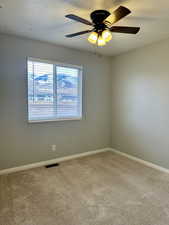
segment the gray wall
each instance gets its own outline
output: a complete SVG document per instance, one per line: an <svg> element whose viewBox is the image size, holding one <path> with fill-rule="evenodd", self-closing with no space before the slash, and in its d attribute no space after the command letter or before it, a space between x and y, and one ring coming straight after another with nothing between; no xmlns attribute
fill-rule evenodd
<svg viewBox="0 0 169 225"><path fill-rule="evenodd" d="M112 83L112 147L122 151L160 165L169 168L169 40L167 40L118 56L112 59L113 78Z"/></svg>
<svg viewBox="0 0 169 225"><path fill-rule="evenodd" d="M0 169L21 165L73 154L102 148L111 146L111 108L110 104L111 100L111 60L105 57L99 57L93 54L78 51L41 42L23 39L4 35L0 35L0 132ZM26 100L27 96L26 85L26 57L28 56L51 60L84 66L84 116L82 121L48 122L49 123L27 124L27 109ZM56 144L58 150L54 153L50 151L52 144Z"/></svg>
<svg viewBox="0 0 169 225"><path fill-rule="evenodd" d="M133 155L160 165L169 168L169 61L169 40L164 41L118 56L112 58L100 57L90 53L78 51L41 42L19 38L12 36L0 35L0 132L0 169L12 167L54 158L88 151L111 146L116 149ZM26 57L28 56L85 66L84 67L84 116L82 121L48 122L49 123L27 124L26 87ZM51 144L56 144L57 148L56 152L51 151Z"/></svg>

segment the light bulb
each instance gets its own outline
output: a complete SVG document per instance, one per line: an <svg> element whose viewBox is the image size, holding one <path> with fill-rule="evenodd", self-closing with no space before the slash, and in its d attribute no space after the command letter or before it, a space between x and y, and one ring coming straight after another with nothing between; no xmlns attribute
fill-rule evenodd
<svg viewBox="0 0 169 225"><path fill-rule="evenodd" d="M101 35L100 35L98 39L98 46L104 46L106 43L104 39L103 39Z"/></svg>
<svg viewBox="0 0 169 225"><path fill-rule="evenodd" d="M109 30L105 30L102 32L102 36L105 41L108 42L112 39L112 35L110 31Z"/></svg>
<svg viewBox="0 0 169 225"><path fill-rule="evenodd" d="M93 32L89 35L88 40L89 42L93 44L96 44L98 37L98 33L94 32Z"/></svg>

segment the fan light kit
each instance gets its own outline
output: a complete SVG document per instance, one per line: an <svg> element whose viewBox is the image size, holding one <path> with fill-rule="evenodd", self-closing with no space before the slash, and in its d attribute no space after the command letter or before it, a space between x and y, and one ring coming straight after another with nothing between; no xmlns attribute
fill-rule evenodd
<svg viewBox="0 0 169 225"><path fill-rule="evenodd" d="M88 37L88 41L93 44L97 44L99 46L103 46L112 39L112 32L123 33L132 34L136 34L140 31L140 27L117 26L113 26L114 23L118 22L118 21L126 16L132 12L127 8L123 6L119 6L111 15L109 11L103 10L96 10L92 12L90 16L92 21L92 22L89 21L73 14L69 14L65 17L76 21L93 27L93 29L83 31L67 35L66 36L67 38L71 38L76 36L81 35L92 32Z"/></svg>
<svg viewBox="0 0 169 225"><path fill-rule="evenodd" d="M93 44L97 44L99 46L103 46L112 39L112 35L110 31L108 30L104 30L104 31L98 34L99 33L93 32L91 33L88 38L88 41Z"/></svg>
<svg viewBox="0 0 169 225"><path fill-rule="evenodd" d="M98 35L99 37L98 33L94 32L93 32L89 35L88 40L89 42L93 44L97 44L96 43L98 39Z"/></svg>

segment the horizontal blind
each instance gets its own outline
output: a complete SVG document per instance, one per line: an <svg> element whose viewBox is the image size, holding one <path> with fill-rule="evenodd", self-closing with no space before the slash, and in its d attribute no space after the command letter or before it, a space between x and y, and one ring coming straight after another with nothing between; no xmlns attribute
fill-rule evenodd
<svg viewBox="0 0 169 225"><path fill-rule="evenodd" d="M80 107L81 103L80 102L81 98L81 94L79 89L80 83L80 79L79 81L80 75L80 69L74 68L70 68L62 66L56 66L57 82L57 114L58 118L68 118L79 117L81 116Z"/></svg>
<svg viewBox="0 0 169 225"><path fill-rule="evenodd" d="M43 120L52 119L56 114L56 110L54 106L54 102L53 83L53 66L54 65L45 63L29 61L28 64L28 104L29 116L29 120Z"/></svg>
<svg viewBox="0 0 169 225"><path fill-rule="evenodd" d="M81 93L82 89L81 84L81 68L72 68L68 66L61 66L56 64L43 62L33 61L35 60L29 60L28 63L28 117L29 121L42 121L62 119L66 119L81 118L81 109L82 105L81 98Z"/></svg>

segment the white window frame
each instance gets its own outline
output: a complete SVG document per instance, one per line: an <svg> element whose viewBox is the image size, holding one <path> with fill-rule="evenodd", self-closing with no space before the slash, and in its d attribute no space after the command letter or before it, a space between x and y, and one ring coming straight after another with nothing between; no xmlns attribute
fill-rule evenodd
<svg viewBox="0 0 169 225"><path fill-rule="evenodd" d="M64 63L54 61L50 60L43 59L31 57L27 57L27 67L26 72L27 80L26 78L27 84L27 113L28 123L42 123L46 122L63 121L71 121L82 120L83 118L83 66L75 65ZM61 66L71 68L79 69L80 71L79 91L80 103L80 116L78 117L57 118L51 119L29 120L29 100L28 95L29 91L28 82L28 61L31 61L45 63L52 64L54 65L54 69L53 74L56 75L56 66ZM57 82L54 75L53 77L54 81L54 85L58 84L57 83ZM55 103L56 105L56 100Z"/></svg>

